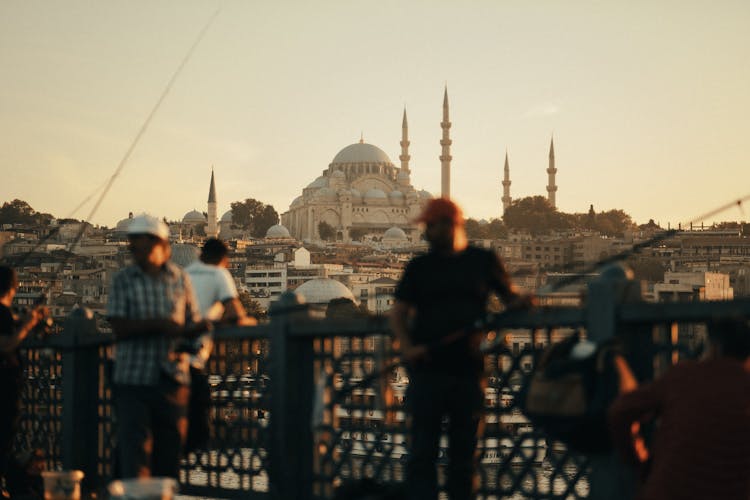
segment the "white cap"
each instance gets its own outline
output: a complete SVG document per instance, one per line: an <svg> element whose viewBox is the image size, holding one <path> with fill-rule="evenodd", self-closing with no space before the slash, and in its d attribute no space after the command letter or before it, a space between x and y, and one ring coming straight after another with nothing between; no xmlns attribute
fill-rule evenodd
<svg viewBox="0 0 750 500"><path fill-rule="evenodd" d="M128 226L127 233L129 235L142 234L149 234L166 241L169 237L169 231L168 227L164 222L157 218L146 214L142 214L133 218Z"/></svg>

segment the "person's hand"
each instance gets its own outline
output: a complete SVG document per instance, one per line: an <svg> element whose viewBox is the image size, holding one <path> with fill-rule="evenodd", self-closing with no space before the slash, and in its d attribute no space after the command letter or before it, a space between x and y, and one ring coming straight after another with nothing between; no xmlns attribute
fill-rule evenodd
<svg viewBox="0 0 750 500"><path fill-rule="evenodd" d="M29 322L32 327L45 320L50 315L48 307L44 305L40 305L31 310L29 316Z"/></svg>
<svg viewBox="0 0 750 500"><path fill-rule="evenodd" d="M209 332L213 330L213 324L209 321L204 319L199 321L184 329L184 335L190 338L194 338L199 336L204 333Z"/></svg>

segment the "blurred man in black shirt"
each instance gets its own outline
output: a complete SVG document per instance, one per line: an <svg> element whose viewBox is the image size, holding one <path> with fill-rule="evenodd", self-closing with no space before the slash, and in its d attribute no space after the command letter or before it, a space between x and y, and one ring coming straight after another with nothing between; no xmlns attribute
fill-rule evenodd
<svg viewBox="0 0 750 500"><path fill-rule="evenodd" d="M18 348L23 341L38 323L48 315L47 307L37 306L22 318L17 320L11 311L11 307L18 285L16 273L12 268L5 266L0 266L0 478L4 478L7 471L16 424L20 410L20 402L21 380L22 371Z"/></svg>
<svg viewBox="0 0 750 500"><path fill-rule="evenodd" d="M495 291L507 306L529 305L532 299L517 294L512 288L508 274L496 254L490 251L468 246L461 212L457 205L448 199L431 199L418 221L425 224L425 235L430 247L429 253L414 258L407 266L395 293L396 300L391 315L392 326L408 368L410 383L407 394L407 402L411 415L411 434L412 442L407 470L407 486L410 498L435 500L438 495L435 461L438 455L443 415L448 415L449 459L446 488L452 500L471 498L477 429L484 395L480 383L483 370L483 359L479 347L479 336L463 333L485 314L489 294Z"/></svg>

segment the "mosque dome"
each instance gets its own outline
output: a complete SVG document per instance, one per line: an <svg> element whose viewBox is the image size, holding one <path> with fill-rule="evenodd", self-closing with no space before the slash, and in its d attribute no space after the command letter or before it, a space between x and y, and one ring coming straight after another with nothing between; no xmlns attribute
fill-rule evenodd
<svg viewBox="0 0 750 500"><path fill-rule="evenodd" d="M118 232L126 233L132 219L133 218L129 217L119 221L116 225L115 231Z"/></svg>
<svg viewBox="0 0 750 500"><path fill-rule="evenodd" d="M189 211L191 212L186 213L182 220L182 223L187 224L191 224L206 223L206 217L200 212L196 210Z"/></svg>
<svg viewBox="0 0 750 500"><path fill-rule="evenodd" d="M405 232L401 228L395 227L391 227L384 233L383 238L393 240L407 240L407 236Z"/></svg>
<svg viewBox="0 0 750 500"><path fill-rule="evenodd" d="M425 190L420 190L418 194L419 194L420 199L424 200L428 200L433 198L432 194Z"/></svg>
<svg viewBox="0 0 750 500"><path fill-rule="evenodd" d="M223 214L220 220L220 222L222 222L231 223L233 219L232 210L229 210Z"/></svg>
<svg viewBox="0 0 750 500"><path fill-rule="evenodd" d="M387 196L385 192L381 190L376 188L372 188L367 191L366 192L364 196L367 199L387 199Z"/></svg>
<svg viewBox="0 0 750 500"><path fill-rule="evenodd" d="M302 205L303 203L303 196L297 196L292 202L290 206L290 208L294 208Z"/></svg>
<svg viewBox="0 0 750 500"><path fill-rule="evenodd" d="M189 244L184 244L176 243L171 246L171 260L175 263L184 268L185 267L194 261L198 259L200 251L196 246Z"/></svg>
<svg viewBox="0 0 750 500"><path fill-rule="evenodd" d="M354 188L353 187L350 191L351 195L353 201L362 199L362 193L358 190Z"/></svg>
<svg viewBox="0 0 750 500"><path fill-rule="evenodd" d="M383 163L390 164L392 163L386 153L376 146L367 143L359 142L348 146L342 149L332 160L332 164L351 163Z"/></svg>
<svg viewBox="0 0 750 500"><path fill-rule="evenodd" d="M265 237L268 238L282 239L285 238L292 238L287 228L282 225L278 224L270 227L267 231Z"/></svg>
<svg viewBox="0 0 750 500"><path fill-rule="evenodd" d="M315 304L328 304L332 299L343 298L347 298L356 302L353 294L347 287L340 282L329 278L315 278L304 283L294 290L296 294L301 295L304 299L306 303Z"/></svg>
<svg viewBox="0 0 750 500"><path fill-rule="evenodd" d="M328 183L326 178L324 176L320 176L317 178L306 187L309 188L313 188L315 189L320 188L327 187Z"/></svg>

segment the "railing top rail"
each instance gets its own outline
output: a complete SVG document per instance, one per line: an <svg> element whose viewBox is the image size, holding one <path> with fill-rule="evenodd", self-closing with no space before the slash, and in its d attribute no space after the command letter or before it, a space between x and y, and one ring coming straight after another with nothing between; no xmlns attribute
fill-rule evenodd
<svg viewBox="0 0 750 500"><path fill-rule="evenodd" d="M628 324L646 324L678 322L700 322L719 318L740 317L750 317L750 299L743 298L726 301L659 303L636 302L617 305L615 311L617 322ZM528 310L520 310L490 315L478 328L487 329L499 329L508 328L529 329L585 326L587 321L587 311L585 303L582 307L566 306L546 306ZM333 319L290 318L286 326L287 336L301 338L311 337L324 338L344 336L356 337L391 332L387 315L357 318ZM26 348L50 348L62 350L88 346L108 345L114 342L114 336L110 333L98 333L71 335L64 333L41 339L27 339L22 346ZM278 325L273 322L254 326L222 326L213 330L216 340L269 339L278 331Z"/></svg>

